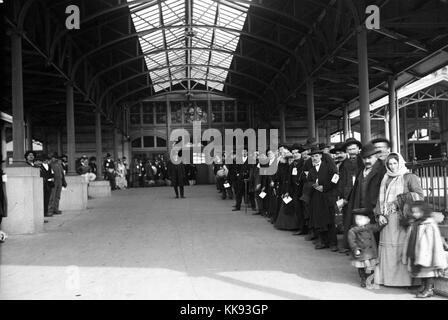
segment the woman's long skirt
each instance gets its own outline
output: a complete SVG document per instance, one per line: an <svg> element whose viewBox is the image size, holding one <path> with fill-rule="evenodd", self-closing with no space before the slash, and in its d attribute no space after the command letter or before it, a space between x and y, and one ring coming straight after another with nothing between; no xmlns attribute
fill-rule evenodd
<svg viewBox="0 0 448 320"><path fill-rule="evenodd" d="M402 263L403 248L406 240L406 229L400 226L397 212L394 212L388 215L388 224L381 230L380 237L378 255L379 264L377 266L375 270L375 283L377 284L389 286L409 286L413 285L411 276L406 265Z"/></svg>

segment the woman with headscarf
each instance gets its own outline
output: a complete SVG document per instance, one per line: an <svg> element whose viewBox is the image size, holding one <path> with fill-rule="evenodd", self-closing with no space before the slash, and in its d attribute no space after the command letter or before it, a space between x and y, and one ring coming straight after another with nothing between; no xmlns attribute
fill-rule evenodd
<svg viewBox="0 0 448 320"><path fill-rule="evenodd" d="M381 183L378 202L374 209L376 219L381 226L384 226L380 234L378 258L379 256L379 263L375 269L375 283L388 286L413 286L412 279L406 265L402 263L402 254L406 241L406 227L400 223L403 213L398 201L399 195L410 194L417 199L423 199L424 197L422 188L419 179L416 175L409 173L405 165L405 161L401 155L397 153L391 153L386 159L386 173Z"/></svg>

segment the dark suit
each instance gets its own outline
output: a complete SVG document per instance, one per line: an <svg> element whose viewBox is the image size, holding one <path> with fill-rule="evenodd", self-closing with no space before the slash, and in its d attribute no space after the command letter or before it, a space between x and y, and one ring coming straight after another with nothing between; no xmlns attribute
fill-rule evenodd
<svg viewBox="0 0 448 320"><path fill-rule="evenodd" d="M386 172L386 168L382 162L378 160L373 166L371 170L364 179L363 170L358 174L352 191L349 196L349 200L344 218L344 245L348 250L348 231L353 225L353 217L352 213L353 209L362 208L366 208L372 212L376 205L378 199L381 182ZM370 217L373 222L373 215Z"/></svg>
<svg viewBox="0 0 448 320"><path fill-rule="evenodd" d="M180 191L180 196L183 197L184 195L184 184L186 176L185 173L185 167L184 163L174 164L170 161L168 164L168 175L174 189L177 198L179 194L178 188Z"/></svg>
<svg viewBox="0 0 448 320"><path fill-rule="evenodd" d="M302 194L302 190L303 186L301 178L304 162L303 158L298 160L295 160L291 163L290 168L290 195L293 200L294 210L296 215L299 222L299 229L303 232L305 232L305 220L303 204L299 199Z"/></svg>
<svg viewBox="0 0 448 320"><path fill-rule="evenodd" d="M52 188L51 194L49 202L49 209L48 209L50 213L58 213L59 209L59 205L62 188L67 186L67 184L65 180L65 176L64 171L62 166L58 160L56 160L51 162L50 166L54 173L54 188Z"/></svg>
<svg viewBox="0 0 448 320"><path fill-rule="evenodd" d="M316 171L316 167L314 165L310 170L307 178L307 182L314 183L318 180L318 185L323 186L323 193L313 188L310 190L310 225L319 236L321 243L328 246L337 246L336 230L335 225L335 210L334 210L336 198L336 184L331 181L334 175L337 174L337 167L328 164L322 160L320 166L319 171Z"/></svg>
<svg viewBox="0 0 448 320"><path fill-rule="evenodd" d="M115 177L115 173L114 172L115 168L114 161L110 159L106 159L104 162L103 167L105 171L105 175L107 179L110 183L111 189L114 190L116 189Z"/></svg>
<svg viewBox="0 0 448 320"><path fill-rule="evenodd" d="M246 183L249 188L249 182L251 165L248 162L248 158L243 164L235 164L235 180L236 202L236 208L240 210L243 196L246 190ZM255 208L255 200L253 194L249 194L249 190L247 190L250 200L252 208ZM245 184L245 180L247 181Z"/></svg>
<svg viewBox="0 0 448 320"><path fill-rule="evenodd" d="M48 212L49 202L51 194L52 189L54 186L54 174L49 164L48 165L48 170L45 168L43 164L42 164L40 168L40 175L43 179L44 202L44 216L53 215Z"/></svg>

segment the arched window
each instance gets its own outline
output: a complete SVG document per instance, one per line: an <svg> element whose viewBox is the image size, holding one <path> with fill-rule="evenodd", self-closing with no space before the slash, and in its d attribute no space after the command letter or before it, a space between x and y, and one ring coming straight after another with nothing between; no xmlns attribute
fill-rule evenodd
<svg viewBox="0 0 448 320"><path fill-rule="evenodd" d="M132 148L142 148L146 149L157 148L163 148L167 147L167 141L164 139L160 137L150 135L148 136L138 137L132 141Z"/></svg>

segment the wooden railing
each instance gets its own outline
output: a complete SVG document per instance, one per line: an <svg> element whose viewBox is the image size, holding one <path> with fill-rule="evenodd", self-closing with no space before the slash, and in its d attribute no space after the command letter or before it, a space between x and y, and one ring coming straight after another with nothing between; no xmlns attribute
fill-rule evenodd
<svg viewBox="0 0 448 320"><path fill-rule="evenodd" d="M443 153L442 158L427 160L414 161L405 165L420 178L426 201L437 211L444 211L448 210L448 157Z"/></svg>

